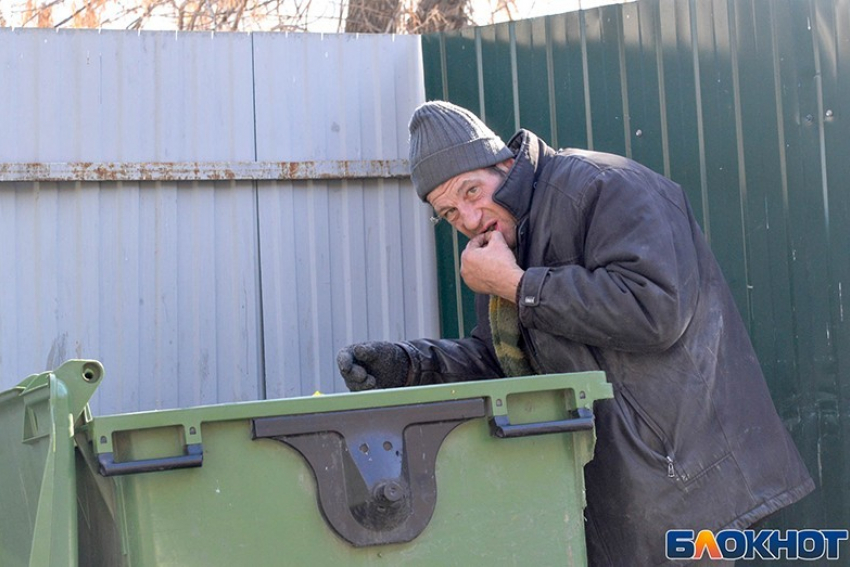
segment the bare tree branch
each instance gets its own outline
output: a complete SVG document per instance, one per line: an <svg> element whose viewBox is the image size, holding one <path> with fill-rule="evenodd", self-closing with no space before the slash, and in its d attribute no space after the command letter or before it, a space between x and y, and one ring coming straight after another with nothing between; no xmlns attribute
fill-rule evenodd
<svg viewBox="0 0 850 567"><path fill-rule="evenodd" d="M469 12L470 0L420 0L413 16L408 22L407 31L411 33L428 33L440 31L455 30L470 25Z"/></svg>
<svg viewBox="0 0 850 567"><path fill-rule="evenodd" d="M88 2L72 14L53 26L55 29L60 27L69 21L73 20L84 10L88 7Z"/></svg>
<svg viewBox="0 0 850 567"><path fill-rule="evenodd" d="M387 33L395 31L395 19L401 0L349 0L348 16L346 20L345 33Z"/></svg>
<svg viewBox="0 0 850 567"><path fill-rule="evenodd" d="M239 24L243 14L247 5L248 0L242 0L239 6L238 11L231 27L231 31L237 31L239 28Z"/></svg>
<svg viewBox="0 0 850 567"><path fill-rule="evenodd" d="M27 27L123 27L127 29L140 30L151 27L181 30L248 31L313 31L319 23L327 30L327 24L335 25L336 31L364 33L429 33L437 31L458 29L472 24L472 0L329 0L329 5L305 0L0 0L0 24ZM491 14L499 13L513 19L517 13L516 0L488 0L494 8Z"/></svg>

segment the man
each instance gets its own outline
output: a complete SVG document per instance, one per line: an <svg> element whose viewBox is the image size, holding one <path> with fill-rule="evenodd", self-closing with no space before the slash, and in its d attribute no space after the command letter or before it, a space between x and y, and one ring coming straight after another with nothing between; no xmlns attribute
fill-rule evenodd
<svg viewBox="0 0 850 567"><path fill-rule="evenodd" d="M556 152L531 132L520 130L506 145L471 112L446 102L429 102L417 108L410 122L410 160L414 189L438 214L471 240L462 254L461 277L477 295L478 324L468 339L365 343L344 348L338 355L339 368L350 389L383 388L532 374L603 370L614 387L614 399L596 403L597 442L594 459L585 467L587 493L586 534L591 565L641 567L665 564L665 532L670 529L743 529L807 494L815 487L775 410L750 341L722 274L678 185L631 160L613 155L572 149Z"/></svg>

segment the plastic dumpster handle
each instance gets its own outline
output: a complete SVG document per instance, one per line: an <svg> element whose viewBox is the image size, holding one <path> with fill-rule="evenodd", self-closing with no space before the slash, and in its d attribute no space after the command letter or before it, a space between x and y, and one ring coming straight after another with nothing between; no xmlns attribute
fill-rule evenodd
<svg viewBox="0 0 850 567"><path fill-rule="evenodd" d="M577 408L578 417L564 420L512 425L507 415L501 415L493 417L491 424L494 435L499 438L511 438L554 433L571 432L594 429L594 416L592 410L588 408Z"/></svg>
<svg viewBox="0 0 850 567"><path fill-rule="evenodd" d="M134 461L120 462L116 463L112 452L102 454L98 456L100 474L105 477L122 475L164 471L170 470L201 467L203 463L203 449L202 443L186 445L186 454L179 456Z"/></svg>

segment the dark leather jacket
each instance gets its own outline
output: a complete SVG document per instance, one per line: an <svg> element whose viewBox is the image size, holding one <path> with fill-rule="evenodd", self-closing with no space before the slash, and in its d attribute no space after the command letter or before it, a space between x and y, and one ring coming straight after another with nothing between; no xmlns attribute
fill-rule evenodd
<svg viewBox="0 0 850 567"><path fill-rule="evenodd" d="M743 528L808 494L814 486L791 439L777 415L753 349L728 287L678 184L624 157L580 150L555 151L530 132L521 131L509 142L518 159L493 199L517 217L517 259L525 273L518 293L520 321L528 355L542 374L603 369L614 388L614 399L596 403L597 442L594 459L585 467L587 495L586 532L591 566L641 566L666 565L664 549L666 530ZM501 376L490 338L486 296L477 300L478 325L470 338L455 340L422 340L403 343L413 362L414 383L423 384Z"/></svg>

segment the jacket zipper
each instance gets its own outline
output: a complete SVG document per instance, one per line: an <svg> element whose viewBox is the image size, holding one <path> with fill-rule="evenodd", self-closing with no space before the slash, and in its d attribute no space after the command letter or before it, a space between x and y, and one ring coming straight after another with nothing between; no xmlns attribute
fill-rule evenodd
<svg viewBox="0 0 850 567"><path fill-rule="evenodd" d="M668 478L676 478L675 463L671 454L670 447L665 436L661 434L653 423L644 416L642 410L639 410L636 402L632 399L632 395L626 388L622 388L623 398L627 404L632 408L638 418L642 420L645 424L661 442L665 452L665 461L667 465L667 474Z"/></svg>
<svg viewBox="0 0 850 567"><path fill-rule="evenodd" d="M532 341L526 328L521 325L519 325L522 338L527 356L529 357L532 368L534 371L542 374L546 373L540 362L536 347Z"/></svg>
<svg viewBox="0 0 850 567"><path fill-rule="evenodd" d="M526 353L530 358L531 366L535 372L545 373L539 358L536 347L530 337L530 335L525 327L519 324L521 335L527 352ZM517 263L522 269L526 269L525 260L525 233L528 220L526 216L518 225L516 229L517 243Z"/></svg>

